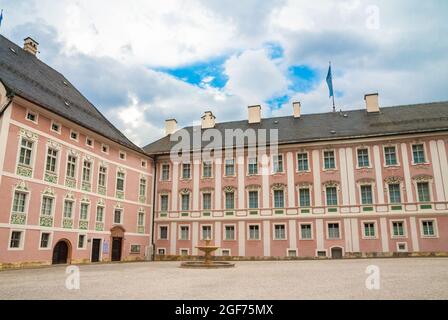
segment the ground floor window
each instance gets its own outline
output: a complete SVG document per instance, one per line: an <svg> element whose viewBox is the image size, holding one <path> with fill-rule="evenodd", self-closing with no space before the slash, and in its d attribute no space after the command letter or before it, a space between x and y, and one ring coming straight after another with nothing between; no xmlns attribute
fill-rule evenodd
<svg viewBox="0 0 448 320"><path fill-rule="evenodd" d="M328 238L331 239L339 239L340 237L339 223L329 223L328 226Z"/></svg>
<svg viewBox="0 0 448 320"><path fill-rule="evenodd" d="M203 225L202 228L202 239L205 240L211 240L212 238L212 230L211 226L207 225Z"/></svg>
<svg viewBox="0 0 448 320"><path fill-rule="evenodd" d="M189 227L187 226L181 226L180 229L180 240L188 240L189 238Z"/></svg>
<svg viewBox="0 0 448 320"><path fill-rule="evenodd" d="M23 231L12 231L11 235L10 244L10 248L17 249L21 248L22 247L22 243Z"/></svg>
<svg viewBox="0 0 448 320"><path fill-rule="evenodd" d="M402 221L396 221L392 222L392 232L393 236L397 237L401 237L405 236L404 226L404 222Z"/></svg>
<svg viewBox="0 0 448 320"><path fill-rule="evenodd" d="M165 248L159 248L158 251L158 255L165 255L166 253L166 252Z"/></svg>
<svg viewBox="0 0 448 320"><path fill-rule="evenodd" d="M288 252L288 257L297 257L297 250L293 249L289 249Z"/></svg>
<svg viewBox="0 0 448 320"><path fill-rule="evenodd" d="M260 238L260 236L259 225L249 225L249 240L259 240Z"/></svg>
<svg viewBox="0 0 448 320"><path fill-rule="evenodd" d="M131 253L140 253L141 249L141 245L131 245Z"/></svg>
<svg viewBox="0 0 448 320"><path fill-rule="evenodd" d="M286 228L284 224L279 224L274 226L274 239L277 240L282 240L286 239Z"/></svg>
<svg viewBox="0 0 448 320"><path fill-rule="evenodd" d="M78 248L81 249L85 248L86 236L87 235L79 235L78 240Z"/></svg>
<svg viewBox="0 0 448 320"><path fill-rule="evenodd" d="M235 227L232 225L226 225L225 228L225 240L235 240Z"/></svg>
<svg viewBox="0 0 448 320"><path fill-rule="evenodd" d="M364 237L369 238L374 238L376 236L375 233L375 223L373 222L365 222L364 225Z"/></svg>
<svg viewBox="0 0 448 320"><path fill-rule="evenodd" d="M312 231L311 224L301 224L300 228L301 236L301 240L311 240L312 238Z"/></svg>
<svg viewBox="0 0 448 320"><path fill-rule="evenodd" d="M189 250L187 249L181 249L180 252L181 255L184 256L188 256L189 254Z"/></svg>
<svg viewBox="0 0 448 320"><path fill-rule="evenodd" d="M230 250L228 249L222 249L222 256L230 256Z"/></svg>
<svg viewBox="0 0 448 320"><path fill-rule="evenodd" d="M427 236L429 237L434 236L436 235L435 228L435 224L433 220L425 220L423 221L422 222L422 226L423 236Z"/></svg>
<svg viewBox="0 0 448 320"><path fill-rule="evenodd" d="M168 238L168 227L166 226L159 226L159 239L162 240L167 240Z"/></svg>
<svg viewBox="0 0 448 320"><path fill-rule="evenodd" d="M40 244L40 248L49 248L50 243L50 239L51 235L50 233L45 233L45 232L41 234Z"/></svg>

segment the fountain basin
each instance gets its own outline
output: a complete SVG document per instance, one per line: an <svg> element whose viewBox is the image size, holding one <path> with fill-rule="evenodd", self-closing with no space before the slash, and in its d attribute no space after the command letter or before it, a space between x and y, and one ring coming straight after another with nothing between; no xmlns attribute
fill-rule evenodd
<svg viewBox="0 0 448 320"><path fill-rule="evenodd" d="M185 262L181 263L181 268L189 268L208 269L227 268L231 268L235 266L235 265L236 264L222 261L212 261L207 263L203 261L187 261L189 262Z"/></svg>

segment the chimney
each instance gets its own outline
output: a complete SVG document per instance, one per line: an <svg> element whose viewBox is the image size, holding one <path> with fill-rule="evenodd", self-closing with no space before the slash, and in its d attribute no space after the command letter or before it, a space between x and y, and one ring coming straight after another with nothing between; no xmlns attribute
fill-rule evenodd
<svg viewBox="0 0 448 320"><path fill-rule="evenodd" d="M38 42L31 38L32 37L28 37L24 39L24 45L23 49L28 52L36 56L38 52Z"/></svg>
<svg viewBox="0 0 448 320"><path fill-rule="evenodd" d="M300 118L301 114L301 103L299 102L293 102L293 114L294 118Z"/></svg>
<svg viewBox="0 0 448 320"><path fill-rule="evenodd" d="M259 105L255 105L253 106L249 106L248 109L248 121L250 124L253 123L260 123L261 121L261 106Z"/></svg>
<svg viewBox="0 0 448 320"><path fill-rule="evenodd" d="M371 94L366 94L364 98L366 105L367 112L370 113L379 112L379 97L378 93L373 93Z"/></svg>
<svg viewBox="0 0 448 320"><path fill-rule="evenodd" d="M175 132L176 131L176 127L177 123L176 119L168 119L166 120L165 121L165 135L169 135Z"/></svg>
<svg viewBox="0 0 448 320"><path fill-rule="evenodd" d="M216 118L211 111L206 111L202 117L201 118L201 125L202 129L214 128L215 126L215 120Z"/></svg>

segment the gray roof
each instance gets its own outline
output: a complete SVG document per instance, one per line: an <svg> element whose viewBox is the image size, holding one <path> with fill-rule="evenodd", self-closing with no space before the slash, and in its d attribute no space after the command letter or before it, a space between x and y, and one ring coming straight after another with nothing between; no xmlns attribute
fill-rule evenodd
<svg viewBox="0 0 448 320"><path fill-rule="evenodd" d="M381 108L379 113L367 113L365 109L340 112L334 112L315 114L305 114L298 118L290 116L262 119L259 124L249 124L247 120L221 123L217 123L215 128L221 132L224 138L224 129L240 129L245 130L249 128L258 129L278 129L278 144L284 144L350 139L362 137L374 137L396 135L410 133L432 132L448 130L448 102L434 102L421 104L386 107ZM154 155L169 153L171 148L177 142L170 142L169 135L142 148L148 153ZM185 127L191 136L194 127ZM203 142L202 147L208 146L210 142Z"/></svg>
<svg viewBox="0 0 448 320"><path fill-rule="evenodd" d="M64 76L41 61L33 55L27 52L0 34L0 80L7 88L15 94L41 106L42 107L97 133L119 144L141 153L145 153L142 149L134 144L129 140L101 114L99 110L82 95Z"/></svg>

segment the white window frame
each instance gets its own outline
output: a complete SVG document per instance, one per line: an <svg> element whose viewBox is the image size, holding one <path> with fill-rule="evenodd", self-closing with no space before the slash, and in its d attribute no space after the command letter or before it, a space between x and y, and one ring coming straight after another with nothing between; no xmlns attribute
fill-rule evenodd
<svg viewBox="0 0 448 320"><path fill-rule="evenodd" d="M181 241L190 241L191 239L191 226L188 224L179 224L178 229L178 240ZM181 233L182 227L188 227L188 235L187 239L182 239L182 231Z"/></svg>
<svg viewBox="0 0 448 320"><path fill-rule="evenodd" d="M204 239L203 234L203 227L210 227L210 236L211 236L210 240L213 240L214 239L214 235L213 224L200 224L200 240L204 240L204 241L207 239Z"/></svg>
<svg viewBox="0 0 448 320"><path fill-rule="evenodd" d="M260 188L256 188L258 189L247 189L246 192L247 206L247 210L250 211L260 210ZM257 192L257 208L250 208L250 200L249 193L251 192Z"/></svg>
<svg viewBox="0 0 448 320"><path fill-rule="evenodd" d="M272 240L275 241L283 241L288 240L288 231L287 224L285 223L273 223L272 226L272 236L273 234ZM275 229L276 226L280 226L278 225L282 225L284 226L285 234L285 238L279 239L276 238Z"/></svg>
<svg viewBox="0 0 448 320"><path fill-rule="evenodd" d="M51 120L50 129L50 131L58 134L61 135L62 130L62 126L61 123L57 122L53 120ZM55 130L53 129L53 125L55 125L59 127L59 130Z"/></svg>
<svg viewBox="0 0 448 320"><path fill-rule="evenodd" d="M208 191L201 190L200 193L200 207L202 211L209 211L213 210L213 204L214 192L211 190L206 190ZM205 209L204 206L204 202L203 195L206 194L210 194L210 209Z"/></svg>
<svg viewBox="0 0 448 320"><path fill-rule="evenodd" d="M343 230L342 229L342 225L341 221L336 221L337 220L333 221L326 221L326 240L330 240L328 241L334 240L338 240L342 239L342 234ZM339 236L338 238L330 238L329 235L329 224L338 224Z"/></svg>
<svg viewBox="0 0 448 320"><path fill-rule="evenodd" d="M271 172L273 175L278 174L284 174L285 172L285 158L283 153L279 153L271 155L271 164L272 162L271 168ZM277 172L274 170L275 166L274 157L277 157L278 160L280 156L281 158L282 168L281 168L282 170Z"/></svg>
<svg viewBox="0 0 448 320"><path fill-rule="evenodd" d="M126 192L126 178L127 174L126 171L117 169L116 171L115 182L115 194L118 191L123 192L124 195ZM118 174L121 173L124 175L123 178L123 190L119 190L117 189L118 183Z"/></svg>
<svg viewBox="0 0 448 320"><path fill-rule="evenodd" d="M429 158L429 154L427 148L425 140L420 142L415 142L411 143L410 151L411 155L411 163L413 166L424 165L430 164ZM415 163L414 159L413 148L416 145L423 145L423 149L425 160L424 162L420 163Z"/></svg>
<svg viewBox="0 0 448 320"><path fill-rule="evenodd" d="M324 149L321 151L322 163L322 171L334 171L338 170L338 165L336 149ZM334 168L330 168L326 169L325 166L325 152L333 152L334 158L334 162L335 166Z"/></svg>
<svg viewBox="0 0 448 320"><path fill-rule="evenodd" d="M420 230L420 234L421 238L428 239L440 238L439 237L438 226L437 219L435 218L420 218L419 221ZM426 221L432 221L433 223L434 235L424 235L423 226L423 222L425 222Z"/></svg>
<svg viewBox="0 0 448 320"><path fill-rule="evenodd" d="M210 179L214 178L214 166L212 161L210 160L208 161L203 161L201 164L201 178L204 179ZM210 176L204 176L204 165L208 162L210 165Z"/></svg>
<svg viewBox="0 0 448 320"><path fill-rule="evenodd" d="M112 220L112 224L115 225L123 225L124 215L124 208L114 207ZM115 215L116 211L120 211L121 212L120 217L120 222L116 222L115 219Z"/></svg>
<svg viewBox="0 0 448 320"><path fill-rule="evenodd" d="M147 168L147 160L143 159L141 159L141 167L143 168Z"/></svg>
<svg viewBox="0 0 448 320"><path fill-rule="evenodd" d="M170 211L170 194L166 192L161 192L163 193L159 193L158 202L158 206L159 210L157 211L162 212L166 212ZM162 210L162 196L166 196L168 197L167 204L167 210Z"/></svg>
<svg viewBox="0 0 448 320"><path fill-rule="evenodd" d="M237 231L236 224L228 223L224 224L223 223L222 229L223 235L222 240L225 241L237 241ZM226 227L229 226L230 226L234 228L234 239L227 239L226 234Z"/></svg>
<svg viewBox="0 0 448 320"><path fill-rule="evenodd" d="M7 246L7 250L10 251L23 251L24 249L25 240L26 236L26 231L25 229L13 228L14 229L10 229ZM12 237L12 233L14 232L21 232L20 246L18 248L14 248L10 247Z"/></svg>
<svg viewBox="0 0 448 320"><path fill-rule="evenodd" d="M157 250L157 255L164 256L166 255L166 251L167 252L165 247L158 247ZM161 249L163 252L163 254L160 253Z"/></svg>
<svg viewBox="0 0 448 320"><path fill-rule="evenodd" d="M85 143L87 147L94 149L95 141L94 139L88 136L86 136ZM90 146L88 143L89 139L92 143Z"/></svg>
<svg viewBox="0 0 448 320"><path fill-rule="evenodd" d="M259 223L248 223L247 226L247 241L260 241L262 240L261 231L261 224ZM251 239L250 234L250 226L257 226L258 228L258 238L256 239Z"/></svg>
<svg viewBox="0 0 448 320"><path fill-rule="evenodd" d="M45 230L41 230L40 232L38 244L38 250L46 251L51 250L53 249L52 245L54 232L52 231ZM42 234L45 234L43 233L50 234L48 242L48 246L46 248L42 248L41 245L42 238Z"/></svg>
<svg viewBox="0 0 448 320"><path fill-rule="evenodd" d="M38 124L39 120L39 114L37 112L30 109L27 109L25 115L25 120L26 120L35 124ZM31 114L35 116L35 120L28 119L28 114Z"/></svg>
<svg viewBox="0 0 448 320"><path fill-rule="evenodd" d="M189 256L190 254L190 249L188 248L179 248L179 254L180 256ZM186 251L186 254L184 255L182 253L182 251Z"/></svg>
<svg viewBox="0 0 448 320"><path fill-rule="evenodd" d="M49 145L47 145L46 150L44 167L44 171L49 173L55 175L59 176L60 166L61 150L58 148L53 147ZM50 149L56 151L55 170L53 171L48 171L47 169L48 153Z"/></svg>
<svg viewBox="0 0 448 320"><path fill-rule="evenodd" d="M169 225L167 224L162 224L158 225L158 230L157 239L163 241L168 241L170 238L170 232ZM161 237L161 227L166 227L167 229L167 237L166 239L162 238Z"/></svg>
<svg viewBox="0 0 448 320"><path fill-rule="evenodd" d="M65 170L64 175L65 173L65 179L73 179L76 181L78 181L79 166L80 168L79 161L80 157L76 155L69 153L67 153L66 158L66 163ZM76 159L75 164L74 177L70 177L67 175L69 160L69 156L73 157Z"/></svg>
<svg viewBox="0 0 448 320"><path fill-rule="evenodd" d="M171 167L170 163L166 162L160 164L160 174L159 181L165 181L163 182L171 181ZM168 167L168 179L164 180L163 177L163 168L166 164Z"/></svg>
<svg viewBox="0 0 448 320"><path fill-rule="evenodd" d="M314 239L314 230L313 222L300 222L298 223L299 227L298 229L299 231L299 240L304 241L313 241ZM311 227L311 238L303 238L302 235L302 225L310 225Z"/></svg>
<svg viewBox="0 0 448 320"><path fill-rule="evenodd" d="M229 158L225 158L223 164L223 177L226 178L232 177L236 177L237 171L236 163L235 158L233 158L227 157ZM227 175L226 168L226 162L232 160L233 162L233 174L231 175Z"/></svg>
<svg viewBox="0 0 448 320"><path fill-rule="evenodd" d="M291 258L298 258L298 249L296 248L286 248L286 257ZM295 252L295 256L290 256L289 253L291 252Z"/></svg>
<svg viewBox="0 0 448 320"><path fill-rule="evenodd" d="M184 212L193 210L192 209L192 192L190 191L186 193L179 192L179 211ZM184 210L182 204L182 196L184 195L188 195L189 197L188 201L189 199L188 209Z"/></svg>
<svg viewBox="0 0 448 320"><path fill-rule="evenodd" d="M222 248L220 249L221 253L220 251L220 256L225 256L223 253L224 251L228 252L228 255L227 256L230 257L231 255L231 249L227 248Z"/></svg>
<svg viewBox="0 0 448 320"><path fill-rule="evenodd" d="M312 185L307 185L309 186L297 186L297 203L299 208L307 208L307 209L312 207L313 205L313 190ZM308 189L309 193L309 199L310 205L308 206L301 206L300 201L300 190L303 189Z"/></svg>
<svg viewBox="0 0 448 320"><path fill-rule="evenodd" d="M403 196L403 185L401 180L400 182L392 183L385 183L385 187L387 190L387 194L388 204L391 205L399 205L404 203ZM390 190L389 185L391 184L397 184L399 185L400 195L400 203L392 203L391 201L390 194Z"/></svg>
<svg viewBox="0 0 448 320"><path fill-rule="evenodd" d="M367 206L367 207L372 206L373 206L376 204L375 193L375 184L373 183L359 183L358 186L359 204L364 207ZM362 203L362 187L369 186L370 186L371 190L372 199L372 203L368 204L366 204Z"/></svg>
<svg viewBox="0 0 448 320"><path fill-rule="evenodd" d="M69 139L73 141L79 142L79 132L72 129L70 130ZM72 137L72 134L76 134L76 139Z"/></svg>
<svg viewBox="0 0 448 320"><path fill-rule="evenodd" d="M183 162L185 163L181 163L181 165L180 180L187 181L191 180L192 179L192 175L193 167L191 162ZM184 171L184 165L189 165L189 175L188 177L184 177L183 173Z"/></svg>
<svg viewBox="0 0 448 320"><path fill-rule="evenodd" d="M413 182L415 193L416 199L415 199L418 204L426 204L434 202L433 191L433 182L432 180L428 180L420 181L413 180ZM427 183L428 185L429 197L430 197L429 201L421 202L419 198L418 185L418 183Z"/></svg>
<svg viewBox="0 0 448 320"><path fill-rule="evenodd" d="M379 238L378 231L378 224L376 220L361 220L360 223L362 231L362 239L367 240L372 240L377 239ZM374 236L367 236L365 233L365 229L364 224L366 224L367 223L373 223L374 225Z"/></svg>
<svg viewBox="0 0 448 320"><path fill-rule="evenodd" d="M101 144L101 152L105 154L109 154L109 145L103 144ZM106 148L106 151L104 151L104 148Z"/></svg>
<svg viewBox="0 0 448 320"><path fill-rule="evenodd" d="M260 174L259 164L258 157L256 156L247 156L247 172L246 176L256 176ZM250 161L252 159L256 159L256 164L257 172L255 173L250 173L250 172L249 168L251 164Z"/></svg>
<svg viewBox="0 0 448 320"><path fill-rule="evenodd" d="M370 147L368 146L358 146L357 148L356 146L356 151L355 155L356 159L356 169L370 169L373 167ZM367 155L369 164L366 166L361 167L359 166L358 153L359 150L367 150Z"/></svg>
<svg viewBox="0 0 448 320"><path fill-rule="evenodd" d="M109 167L101 163L99 163L98 168L97 184L97 188L100 187L106 188L107 191L108 182L109 173L108 175ZM103 174L105 175L104 182L104 186L99 184L100 180L100 175L102 174L101 169L101 168L105 168L106 170L107 171Z"/></svg>
<svg viewBox="0 0 448 320"><path fill-rule="evenodd" d="M296 152L296 160L295 158L296 173L307 173L311 172L311 166L310 155L309 151L298 151L300 152ZM299 170L298 160L299 154L305 154L307 155L308 169L306 170Z"/></svg>
<svg viewBox="0 0 448 320"><path fill-rule="evenodd" d="M396 248L397 252L408 252L408 246L407 242L397 242L396 244ZM405 245L405 249L404 250L400 250L399 247L401 245Z"/></svg>
<svg viewBox="0 0 448 320"><path fill-rule="evenodd" d="M79 250L86 250L88 246L87 243L88 242L88 238L87 233L78 233L76 247ZM83 247L79 247L79 239L82 234L84 237Z"/></svg>
<svg viewBox="0 0 448 320"><path fill-rule="evenodd" d="M127 153L125 151L121 150L119 150L119 159L123 161L126 161L127 157Z"/></svg>
<svg viewBox="0 0 448 320"><path fill-rule="evenodd" d="M383 166L387 168L388 167L399 167L400 165L399 149L397 144L385 144L387 145L383 145ZM389 148L387 147L394 147L395 149L396 154L397 164L393 165L388 165L386 162L386 155L385 148Z"/></svg>
<svg viewBox="0 0 448 320"><path fill-rule="evenodd" d="M37 151L38 140L24 136L21 136L19 140L17 153L16 160L16 169L19 165L25 167L30 168L34 171L36 157ZM20 163L20 154L22 146L22 141L25 140L31 142L32 144L30 159L30 163L29 165Z"/></svg>
<svg viewBox="0 0 448 320"><path fill-rule="evenodd" d="M390 229L390 233L391 239L407 239L408 237L407 223L406 219L392 219L389 221ZM403 228L404 234L403 236L399 235L394 235L393 228L393 223L395 222L402 222L403 224Z"/></svg>

